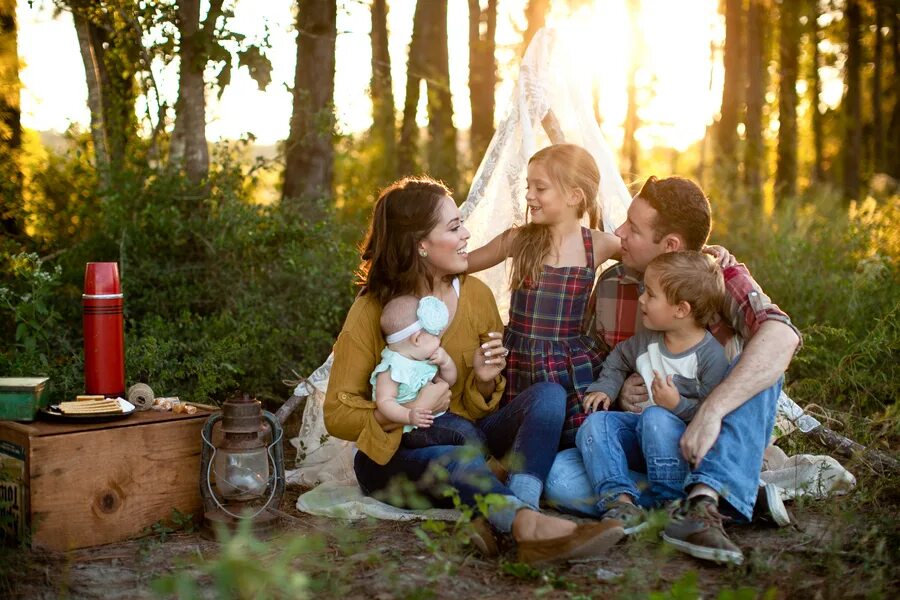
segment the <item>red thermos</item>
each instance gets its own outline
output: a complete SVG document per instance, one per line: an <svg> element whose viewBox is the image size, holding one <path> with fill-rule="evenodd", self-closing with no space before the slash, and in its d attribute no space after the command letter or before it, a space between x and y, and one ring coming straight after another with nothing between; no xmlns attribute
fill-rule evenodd
<svg viewBox="0 0 900 600"><path fill-rule="evenodd" d="M112 396L124 396L125 390L123 302L117 264L113 262L91 262L86 264L83 299L84 354L85 393Z"/></svg>

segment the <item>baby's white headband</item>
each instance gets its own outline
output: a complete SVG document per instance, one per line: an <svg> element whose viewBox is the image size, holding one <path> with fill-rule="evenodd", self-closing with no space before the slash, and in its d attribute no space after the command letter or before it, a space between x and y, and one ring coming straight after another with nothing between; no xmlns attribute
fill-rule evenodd
<svg viewBox="0 0 900 600"><path fill-rule="evenodd" d="M396 332L386 336L386 343L391 344L401 341L423 329L433 335L438 335L447 326L449 319L449 312L445 304L439 299L433 296L426 296L419 300L416 313L417 319L411 324Z"/></svg>

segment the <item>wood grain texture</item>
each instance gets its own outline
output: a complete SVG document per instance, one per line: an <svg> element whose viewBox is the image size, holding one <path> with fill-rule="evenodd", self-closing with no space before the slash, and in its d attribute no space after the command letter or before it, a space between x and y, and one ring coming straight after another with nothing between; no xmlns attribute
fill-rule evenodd
<svg viewBox="0 0 900 600"><path fill-rule="evenodd" d="M125 427L124 421L106 424L105 428L82 426L81 430L71 430L71 425L40 424L30 437L26 456L30 472L29 491L33 546L60 551L120 541L137 536L154 523L169 518L173 508L185 513L197 513L201 506L198 483L200 463L200 432L208 414L176 417L166 413L144 416Z"/></svg>

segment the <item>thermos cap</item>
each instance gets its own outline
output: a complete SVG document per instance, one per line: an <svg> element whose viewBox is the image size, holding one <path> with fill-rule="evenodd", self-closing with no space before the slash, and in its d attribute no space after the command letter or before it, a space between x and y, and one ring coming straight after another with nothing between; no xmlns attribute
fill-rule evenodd
<svg viewBox="0 0 900 600"><path fill-rule="evenodd" d="M84 283L84 293L86 296L109 295L117 295L121 294L121 287L119 277L117 262L90 262L86 264Z"/></svg>

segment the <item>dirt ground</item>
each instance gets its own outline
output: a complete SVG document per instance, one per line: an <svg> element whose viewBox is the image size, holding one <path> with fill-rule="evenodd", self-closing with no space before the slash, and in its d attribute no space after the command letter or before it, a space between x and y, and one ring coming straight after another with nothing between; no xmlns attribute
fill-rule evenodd
<svg viewBox="0 0 900 600"><path fill-rule="evenodd" d="M621 597L690 598L694 597L745 598L766 597L797 598L899 597L897 529L896 512L876 518L849 518L841 506L847 499L789 505L796 525L780 529L751 526L728 529L748 558L739 568L716 567L670 551L654 539L635 539L622 542L600 559L563 566L538 572L515 564L514 552L508 548L501 560L486 561L438 537L437 543L427 544L416 534L417 523L373 522L351 525L298 513L294 507L300 490L288 489L281 508L290 517L285 520L286 537L296 533L325 541L322 547L291 562L291 569L310 575L309 597L340 597L346 600L404 598L501 598L534 597L560 598ZM158 597L151 588L151 582L165 575L194 570L203 597L221 597L209 572L201 573L194 565L226 554L224 548L193 533L174 533L163 538L157 533L138 540L62 553L18 550L4 555L8 562L0 580L0 597L50 599L62 598L137 599Z"/></svg>

